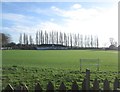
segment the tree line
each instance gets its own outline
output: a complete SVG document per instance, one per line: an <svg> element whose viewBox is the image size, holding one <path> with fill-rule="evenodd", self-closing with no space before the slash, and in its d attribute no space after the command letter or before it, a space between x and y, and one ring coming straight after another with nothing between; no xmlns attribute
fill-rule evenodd
<svg viewBox="0 0 120 92"><path fill-rule="evenodd" d="M81 34L77 33L68 33L62 32L52 31L50 32L44 31L40 30L42 31L37 31L35 35L35 36L34 40L32 36L25 33L22 34L21 32L19 39L19 44L22 45L38 45L36 46L43 44L59 44L69 47L73 48L71 47L79 47L84 48L82 47L87 48L98 48L99 46L99 41L98 36L89 35L85 35L85 36Z"/></svg>

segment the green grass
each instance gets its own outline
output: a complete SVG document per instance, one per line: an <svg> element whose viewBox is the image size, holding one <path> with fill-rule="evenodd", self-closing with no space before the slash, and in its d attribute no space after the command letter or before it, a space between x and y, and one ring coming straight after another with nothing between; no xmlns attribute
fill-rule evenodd
<svg viewBox="0 0 120 92"><path fill-rule="evenodd" d="M81 85L81 81L83 80L85 74L80 73L79 68L80 70L80 59L83 58L90 58L88 59L95 58L99 58L100 60L100 72L102 71L102 73L97 72L95 74L91 74L91 79L94 79L96 76L101 81L106 78L108 78L112 83L113 81L113 79L118 76L116 73L114 75L113 72L118 72L118 55L117 51L106 51L88 50L5 50L2 52L2 56L3 74L3 88L8 84L6 83L10 83L15 86L16 85L22 82L25 82L31 90L33 88L33 84L37 81L39 81L44 89L45 89L46 85L48 81L52 81L57 88L61 81L64 81L66 84L68 89L70 88L71 84L72 81L75 80ZM92 70L96 70L96 67L87 67L90 68ZM85 71L85 68L83 67L84 68L83 71ZM106 72L107 70L107 74Z"/></svg>
<svg viewBox="0 0 120 92"><path fill-rule="evenodd" d="M101 65L100 69L103 70L115 70L117 69L118 61L118 55L116 51L97 51L85 50L87 51L83 50L48 50L50 51L46 50L35 50L31 51L27 50L8 50L10 51L4 50L2 56L3 54L3 66L12 65L26 66L33 67L46 67L63 68L76 69L74 70L79 69L80 61L81 58L99 58L100 60L100 65ZM108 65L113 66L111 67L110 68L110 69L105 66Z"/></svg>

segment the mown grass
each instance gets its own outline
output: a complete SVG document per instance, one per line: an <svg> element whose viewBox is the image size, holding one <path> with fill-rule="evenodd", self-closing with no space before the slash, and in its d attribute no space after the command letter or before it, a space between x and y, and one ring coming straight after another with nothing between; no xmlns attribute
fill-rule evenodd
<svg viewBox="0 0 120 92"><path fill-rule="evenodd" d="M118 53L115 51L105 51L85 50L4 50L2 53L3 61L2 59L3 71L3 88L9 83L10 83L14 86L18 85L19 83L23 83L27 84L30 89L32 90L34 87L35 82L40 82L42 87L45 89L48 82L48 81L52 81L54 85L55 85L57 89L58 87L62 81L66 83L67 89L70 89L72 81L76 80L80 86L85 74L80 72L80 59L83 58L99 58L100 60L100 71L91 74L91 84L93 81L93 79L97 77L100 80L101 84L102 84L103 79L108 78L112 84L114 79L114 78L118 76L117 74L118 68ZM96 67L88 67L92 70L96 70ZM82 70L85 71L85 69Z"/></svg>
<svg viewBox="0 0 120 92"><path fill-rule="evenodd" d="M3 54L3 65L17 65L35 67L47 67L62 68L79 69L80 61L81 58L99 58L100 60L101 70L115 70L117 69L115 68L118 64L118 56L117 52L113 51L97 51L85 50L87 51L83 50L48 50L50 51L46 50L35 50L31 51L27 50L12 50L6 51L8 50L4 51L3 50L2 56ZM111 69L109 69L104 65L108 65L113 66L109 68Z"/></svg>

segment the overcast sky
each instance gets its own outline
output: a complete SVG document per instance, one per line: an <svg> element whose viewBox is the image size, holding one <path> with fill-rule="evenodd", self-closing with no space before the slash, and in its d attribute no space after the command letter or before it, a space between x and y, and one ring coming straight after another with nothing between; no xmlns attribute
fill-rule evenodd
<svg viewBox="0 0 120 92"><path fill-rule="evenodd" d="M112 37L117 41L118 39L118 3L108 2L3 2L2 5L2 14L2 29L0 29L4 33L10 34L12 38L12 41L18 43L19 41L19 34L22 33L27 33L33 36L34 38L36 31L40 30L47 31L60 31L68 33L79 33L83 35L89 35L98 36L100 44L100 46L108 46L109 44L109 38Z"/></svg>

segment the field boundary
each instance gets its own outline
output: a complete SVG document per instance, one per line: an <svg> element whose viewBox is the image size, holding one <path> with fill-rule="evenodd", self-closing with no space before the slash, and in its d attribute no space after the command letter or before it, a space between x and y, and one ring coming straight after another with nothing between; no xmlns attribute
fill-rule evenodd
<svg viewBox="0 0 120 92"><path fill-rule="evenodd" d="M82 70L82 66L90 66L88 67L92 66L96 66L96 70L99 71L100 66L99 68L100 65L99 64L100 59L98 57L97 59L93 58L87 59L89 58L83 58L85 59L81 58L80 61L80 72ZM94 64L83 64L83 62L97 62Z"/></svg>
<svg viewBox="0 0 120 92"><path fill-rule="evenodd" d="M108 79L105 79L103 82L103 87L104 88L100 89L99 82L97 78L95 79L94 80L92 84L93 84L91 88L90 85L90 70L86 69L86 74L84 80L83 80L81 89L79 89L79 87L76 81L73 82L70 90L67 91L78 90L76 91L85 90L100 90L98 91L102 90L100 91L109 90L120 91L120 82L118 78L115 78L113 84L113 89L110 88L110 81L109 83ZM8 84L5 89L2 90L2 92L15 92L13 91L18 92L16 91L25 92L30 92L30 91L26 85L24 84L20 84L19 86L15 87L15 88L10 85L12 84ZM55 89L55 88L52 82L50 81L49 81L46 87L46 90L47 92L52 91L52 92L56 90L57 91L62 92L66 92L67 90L64 82L61 83L58 89ZM40 83L36 83L36 84L33 89L34 91L35 92L39 92L37 91L42 92L43 90L41 86Z"/></svg>

